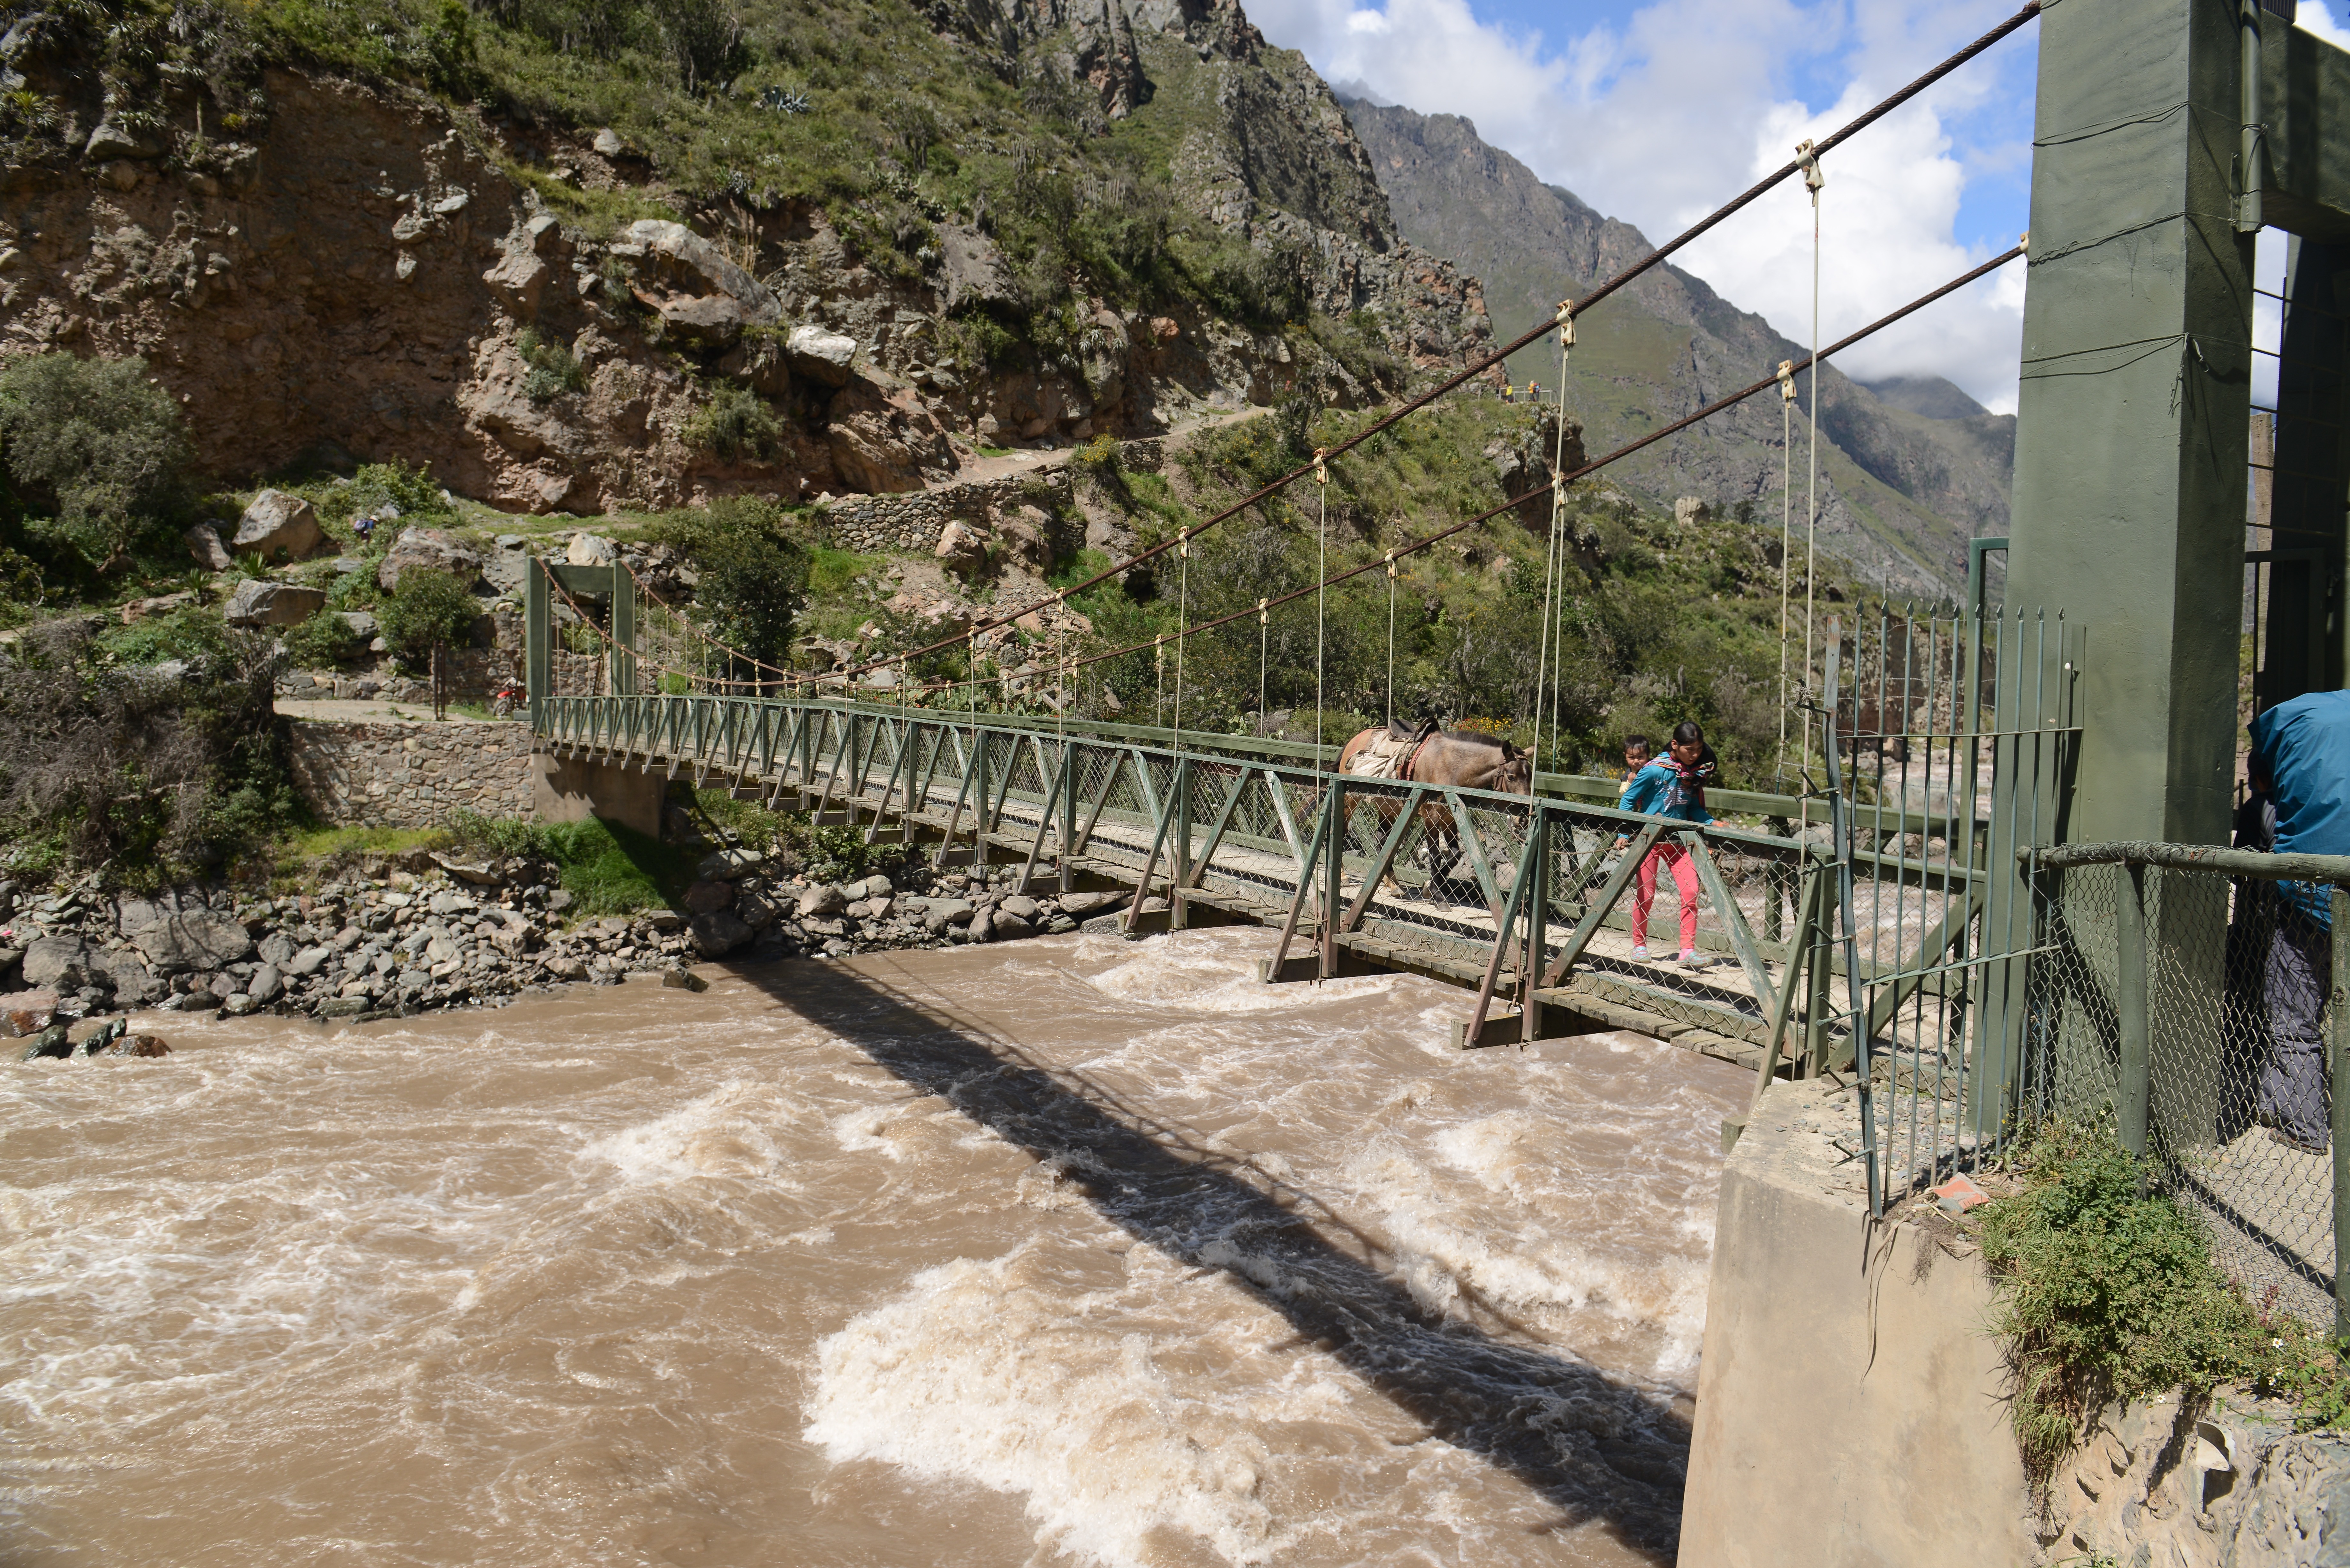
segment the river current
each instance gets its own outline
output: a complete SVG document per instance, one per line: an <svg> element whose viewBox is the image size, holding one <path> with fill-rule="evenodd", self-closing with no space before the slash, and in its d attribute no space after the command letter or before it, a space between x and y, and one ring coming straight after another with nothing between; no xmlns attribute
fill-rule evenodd
<svg viewBox="0 0 2350 1568"><path fill-rule="evenodd" d="M1669 1562L1679 1504L1725 1116L1743 1100L1745 1074L1635 1035L1607 1034L1464 1054L1450 1045L1463 992L1401 975L1270 988L1254 980L1266 933L1230 928L1141 941L1083 936L716 974L706 994L634 983L328 1033L293 1022L153 1020L172 1056L0 1066L0 1563L28 1564L1594 1564Z"/></svg>

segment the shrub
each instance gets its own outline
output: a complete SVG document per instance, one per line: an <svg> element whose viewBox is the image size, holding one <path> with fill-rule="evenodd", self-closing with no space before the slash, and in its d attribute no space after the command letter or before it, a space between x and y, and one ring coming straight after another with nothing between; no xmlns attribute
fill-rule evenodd
<svg viewBox="0 0 2350 1568"><path fill-rule="evenodd" d="M462 581L453 575L423 567L409 567L400 573L392 596L377 611L381 632L393 654L413 669L427 664L435 643L465 644L481 612L479 604Z"/></svg>
<svg viewBox="0 0 2350 1568"><path fill-rule="evenodd" d="M396 460L390 462L360 465L349 483L333 485L316 499L316 508L323 522L346 528L361 514L383 519L395 517L404 522L453 515L453 509L427 469L421 464L411 469ZM376 554L388 548L398 529L379 527L373 540ZM350 578L372 581L371 573L353 573Z"/></svg>
<svg viewBox="0 0 2350 1568"><path fill-rule="evenodd" d="M60 621L40 628L0 664L0 835L34 848L35 856L109 867L120 880L151 881L180 868L214 865L294 820L296 811L278 749L271 706L278 659L266 637L220 629L214 656L201 659L179 680L166 680L145 669L106 667L84 622Z"/></svg>
<svg viewBox="0 0 2350 1568"><path fill-rule="evenodd" d="M730 462L767 458L776 451L784 431L773 410L752 389L735 383L723 382L712 389L709 401L688 420L681 433L688 445L712 452Z"/></svg>
<svg viewBox="0 0 2350 1568"><path fill-rule="evenodd" d="M329 608L321 610L286 630L282 639L288 660L296 668L319 669L334 666L356 657L365 648L365 641L340 615Z"/></svg>
<svg viewBox="0 0 2350 1568"><path fill-rule="evenodd" d="M1999 1280L1993 1331L2009 1340L2015 1381L2011 1417L2027 1464L2043 1476L2069 1451L2085 1417L2107 1403L2183 1388L2199 1398L2222 1380L2262 1372L2269 1345L2251 1307L2212 1262L2206 1236L2170 1197L2147 1189L2150 1168L2121 1148L2110 1126L2059 1123L2041 1130L2024 1154L2025 1191L1982 1210L1982 1257Z"/></svg>
<svg viewBox="0 0 2350 1568"><path fill-rule="evenodd" d="M168 392L150 382L147 365L138 358L81 358L60 350L22 358L0 369L0 431L8 471L21 496L54 513L84 552L102 560L102 571L118 567L168 512L176 498L190 451L180 410Z"/></svg>
<svg viewBox="0 0 2350 1568"><path fill-rule="evenodd" d="M534 402L546 402L561 394L585 391L588 380L583 366L567 345L541 334L536 328L525 327L518 336L517 346L530 369L525 386L525 395Z"/></svg>

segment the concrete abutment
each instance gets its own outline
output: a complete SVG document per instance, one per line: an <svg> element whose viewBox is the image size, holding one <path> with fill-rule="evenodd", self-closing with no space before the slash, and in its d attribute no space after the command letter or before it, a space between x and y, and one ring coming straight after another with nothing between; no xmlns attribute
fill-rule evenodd
<svg viewBox="0 0 2350 1568"><path fill-rule="evenodd" d="M533 754L531 771L532 810L539 821L553 823L579 822L592 816L656 839L661 832L661 813L668 785L667 773L607 762L565 758L546 751Z"/></svg>

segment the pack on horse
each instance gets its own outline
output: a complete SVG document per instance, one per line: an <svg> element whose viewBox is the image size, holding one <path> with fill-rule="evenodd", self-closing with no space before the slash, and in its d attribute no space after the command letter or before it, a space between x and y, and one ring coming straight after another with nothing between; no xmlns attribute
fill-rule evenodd
<svg viewBox="0 0 2350 1568"><path fill-rule="evenodd" d="M1475 732L1443 731L1432 718L1414 730L1392 724L1358 732L1342 747L1338 771L1353 777L1389 779L1399 783L1532 794L1532 757L1504 739ZM1451 808L1440 802L1423 804L1417 812L1431 885L1456 867L1461 856L1459 829ZM1383 834L1390 829L1402 804L1399 797L1382 794L1373 799Z"/></svg>

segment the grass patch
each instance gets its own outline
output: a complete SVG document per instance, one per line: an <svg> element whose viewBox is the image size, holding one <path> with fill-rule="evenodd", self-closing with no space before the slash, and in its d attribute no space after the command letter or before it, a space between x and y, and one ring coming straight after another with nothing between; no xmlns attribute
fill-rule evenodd
<svg viewBox="0 0 2350 1568"><path fill-rule="evenodd" d="M321 871L336 870L363 858L396 857L418 850L443 850L454 845L452 835L443 828L404 828L378 826L343 826L297 831L279 840L275 856L277 881L289 885L305 882Z"/></svg>
<svg viewBox="0 0 2350 1568"><path fill-rule="evenodd" d="M573 913L582 916L621 915L671 906L693 878L696 856L621 826L591 817L575 823L546 824L514 818L487 818L462 813L452 821L451 834L465 848L503 856L537 857L557 866L562 888L574 896Z"/></svg>
<svg viewBox="0 0 2350 1568"><path fill-rule="evenodd" d="M2011 1406L2013 1428L2027 1466L2043 1482L2072 1449L2087 1421L2107 1403L2183 1390L2191 1401L2202 1401L2221 1383L2238 1383L2294 1401L2303 1428L2336 1425L2350 1409L2345 1349L2291 1317L2257 1309L2211 1261L2208 1239L2195 1220L2168 1196L2147 1187L2155 1168L2122 1149L2109 1124L2055 1122L2039 1131L2022 1153L2022 1192L1983 1210L1979 1234L1999 1293L1991 1329L2007 1340L2014 1380Z"/></svg>

